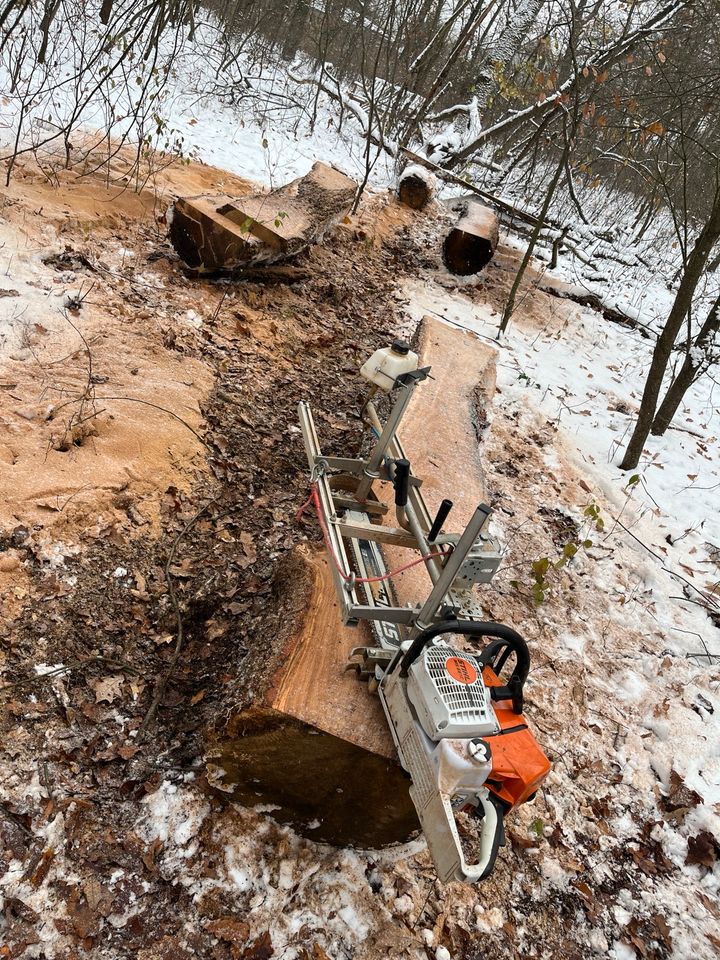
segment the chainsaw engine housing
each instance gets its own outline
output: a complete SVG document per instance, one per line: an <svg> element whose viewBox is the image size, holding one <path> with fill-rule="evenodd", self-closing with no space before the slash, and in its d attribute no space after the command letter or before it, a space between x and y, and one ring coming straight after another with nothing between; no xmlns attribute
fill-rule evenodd
<svg viewBox="0 0 720 960"><path fill-rule="evenodd" d="M462 651L457 651L441 642L425 648L409 669L407 688L408 696L427 736L435 741L447 738L471 738L497 734L500 729L483 676L483 667L475 657Z"/></svg>

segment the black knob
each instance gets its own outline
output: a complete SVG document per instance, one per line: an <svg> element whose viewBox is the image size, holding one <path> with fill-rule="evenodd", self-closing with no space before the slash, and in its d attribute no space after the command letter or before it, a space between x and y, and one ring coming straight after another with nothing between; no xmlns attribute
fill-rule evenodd
<svg viewBox="0 0 720 960"><path fill-rule="evenodd" d="M409 344L404 341L398 339L394 340L391 346L392 351L400 355L405 356L410 352L410 348Z"/></svg>
<svg viewBox="0 0 720 960"><path fill-rule="evenodd" d="M408 460L404 459L397 459L395 462L395 469L393 481L395 492L395 504L399 507L405 507L407 503L410 472L410 464Z"/></svg>

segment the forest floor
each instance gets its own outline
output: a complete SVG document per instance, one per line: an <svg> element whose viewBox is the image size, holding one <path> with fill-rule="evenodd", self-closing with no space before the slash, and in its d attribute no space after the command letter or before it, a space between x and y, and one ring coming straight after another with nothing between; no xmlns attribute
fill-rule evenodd
<svg viewBox="0 0 720 960"><path fill-rule="evenodd" d="M527 286L512 336L499 347L496 403L477 424L485 477L508 562L482 600L489 617L513 624L527 636L534 659L527 710L555 769L535 802L513 816L494 877L480 888L436 882L423 842L387 851L337 850L300 837L261 809L242 808L208 790L204 777L203 732L226 708L238 675L252 673L285 612L274 601L284 559L299 541L319 538L311 516L297 524L294 513L307 495L306 466L296 419L297 400L311 397L321 440L355 449L361 440L359 365L368 353L431 312L489 339L519 258L507 245L474 284L458 283L443 270L437 253L443 213L413 214L385 194L369 195L359 213L299 260L305 278L289 285L186 277L165 239L164 209L174 194L248 191L248 182L203 165L169 167L139 193L122 188L122 154L111 186L97 172L61 171L52 181L29 159L19 164L0 206L0 486L0 723L0 886L5 897L0 956L36 958L310 958L451 957L455 960L515 957L710 958L720 950L718 668L686 654L695 650L673 630L690 630L719 650L717 627L666 566L712 591L719 574L706 530L693 529L674 547L683 515L641 510L632 490L610 482L604 449L594 459L552 404L558 396L570 407L582 359L544 360L541 345L593 353L582 376L598 379L618 345L605 320ZM690 439L717 461L710 419ZM562 569L552 566L566 548L591 540ZM549 381L567 366L565 394ZM616 384L621 417L630 385ZM544 570L543 602L537 604L538 570ZM610 409L606 390L594 402Z"/></svg>

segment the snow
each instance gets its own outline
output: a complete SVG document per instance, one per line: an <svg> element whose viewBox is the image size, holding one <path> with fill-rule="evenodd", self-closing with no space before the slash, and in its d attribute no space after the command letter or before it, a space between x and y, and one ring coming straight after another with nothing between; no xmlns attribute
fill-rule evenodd
<svg viewBox="0 0 720 960"><path fill-rule="evenodd" d="M593 548L573 561L573 571L590 579L602 599L603 620L559 622L550 607L536 611L547 637L543 651L554 666L578 669L587 716L602 735L604 776L611 774L617 810L605 818L612 834L599 836L600 853L587 864L588 876L612 880L618 841L639 850L641 818L659 817L654 797L669 793L673 772L702 799L677 822L657 820L650 833L678 873L632 895L621 889L612 910L618 927L657 909L658 896L672 929L674 959L701 955L698 940L708 919L694 903L696 889L718 896L718 872L686 864L688 839L705 830L720 840L720 737L720 697L710 681L700 642L720 657L720 634L696 602L697 590L718 579L720 459L717 401L712 380L700 381L689 391L670 431L662 438L651 438L632 485L617 465L637 408L652 340L558 300L557 313L540 326L513 322L498 350L498 419L518 412L520 430L551 423L557 439L541 453L546 471L561 472L567 462L585 477L605 520L604 530L592 532ZM183 782L164 781L144 801L146 817L137 830L146 840L164 844L158 863L163 877L187 887L198 900L215 890L238 897L255 936L271 928L276 955L293 958L293 938L304 925L323 931L328 941L351 956L375 927L419 921L418 884L398 897L394 885L376 896L369 887L383 891L383 878L401 876L415 860L428 864L423 841L382 852L337 851L309 842L267 817L270 807L245 810L231 805L221 817L190 777ZM253 102L220 102L212 89L217 78L210 33L201 28L196 45L183 51L162 99L168 128L186 156L221 167L271 187L305 173L319 156L358 178L364 171L363 145L352 117L339 131L333 103L323 94L314 124L292 104L275 110L270 121L264 109L278 83L295 96L308 89L269 67L253 78ZM592 293L652 330L667 312L674 290L662 277L672 275L676 257L669 243L653 260L657 275L649 279L644 261L665 228L661 223L646 243L630 244L620 225L612 244L576 223L587 259L604 262L602 278L593 266L566 255L544 279ZM0 351L31 361L23 333L28 322L56 325L73 273L55 275L40 261L41 248L24 243L0 220L1 267L18 296L0 297ZM404 288L409 318L416 323L427 311L494 343L499 316L477 298L476 277L461 284L444 274L424 276ZM561 741L546 800L569 839L600 829L580 779L583 768L565 767ZM544 840L542 848L525 851L528 865L537 860L541 877L534 898L569 894L577 866L568 866ZM48 894L22 881L24 867L11 860L0 884L42 914ZM594 952L619 960L636 957L632 946L594 927L586 935ZM25 800L48 801L37 770L28 779L11 778L3 789ZM500 906L476 906L474 917L479 934L498 934L507 918ZM604 629L619 638L629 629L653 640L650 651L621 644L603 661ZM40 545L38 557L51 568L61 568L74 547L55 541ZM542 662L532 691L552 710L557 680ZM215 876L204 871L199 836L211 828L219 853ZM62 813L36 831L61 851L64 825ZM393 182L394 170L384 155L372 172L371 183L383 187ZM422 934L438 960L451 960L450 951L426 930ZM598 763L595 740L588 736L575 757ZM42 948L52 957L59 934L44 927ZM583 525L582 502L564 504L567 513ZM544 501L547 481L539 476L533 495ZM471 136L480 129L476 103L470 112ZM100 115L91 107L81 120L90 129ZM718 281L710 276L702 297L714 297ZM200 314L188 309L183 319L196 328ZM131 912L109 918L117 927L126 924ZM523 249L523 241L505 236L506 246ZM442 140L446 145L461 135L450 129ZM37 674L60 668L35 664ZM12 102L3 120L13 123ZM292 69L303 80L302 63Z"/></svg>
<svg viewBox="0 0 720 960"><path fill-rule="evenodd" d="M541 314L530 303L522 305L500 344L495 340L499 316L477 286L456 284L440 271L430 272L403 287L408 318L416 324L426 313L476 334L497 350L498 389L493 424L511 418L515 429L529 436L545 429L553 440L537 450L545 472L527 494L574 518L594 545L571 560L573 580L589 576L598 595L597 616L574 620L572 606L549 602L536 609L542 627L542 649L559 670L562 663L581 671L586 722L616 747L604 760L620 775L611 795L617 814L609 820L610 833L597 839L607 858L588 865L597 878L612 878L615 844L622 842L642 848L641 825L647 817L651 836L677 871L677 880L662 880L664 916L672 929L674 959L701 952L699 925L691 932L686 925L687 907L698 881L717 896L719 871L688 865L688 840L705 830L719 842L720 706L712 663L694 656L707 650L720 657L720 632L695 599L718 578L720 459L720 424L711 381L695 384L665 438L650 438L633 482L617 467L637 406L652 345L640 332L611 323L592 311L546 297ZM574 820L578 810L569 802L578 786L564 764L556 764L547 782L547 798L568 836L590 832L595 815ZM639 880L637 889L618 891L613 916L619 927L656 909L660 878L653 894ZM701 799L678 819L662 819L653 803L656 794L669 792L671 772ZM542 855L539 863L546 885L567 890L571 874L559 859ZM604 932L593 930L592 949L620 960L636 955L620 935L609 948ZM564 477L570 468L585 481L584 500L565 501ZM583 510L594 502L604 522L602 530L591 529ZM506 564L519 560L517 542L505 532ZM648 638L640 649L621 642L627 634ZM501 512L494 515L500 527L509 522ZM547 488L557 481L558 497Z"/></svg>

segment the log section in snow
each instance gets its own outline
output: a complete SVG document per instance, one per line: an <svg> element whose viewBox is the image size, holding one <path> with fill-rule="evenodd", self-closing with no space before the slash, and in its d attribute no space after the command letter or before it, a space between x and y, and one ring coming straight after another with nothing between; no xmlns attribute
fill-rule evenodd
<svg viewBox="0 0 720 960"><path fill-rule="evenodd" d="M453 209L460 211L460 218L455 226L446 237L443 246L443 259L447 268L451 273L462 276L474 274L482 270L493 257L498 242L499 234L498 219L493 211L472 199L465 199L460 207L453 203Z"/></svg>
<svg viewBox="0 0 720 960"><path fill-rule="evenodd" d="M415 210L423 209L431 199L434 192L435 178L428 170L416 164L412 164L403 171L400 177L397 193L399 201Z"/></svg>

